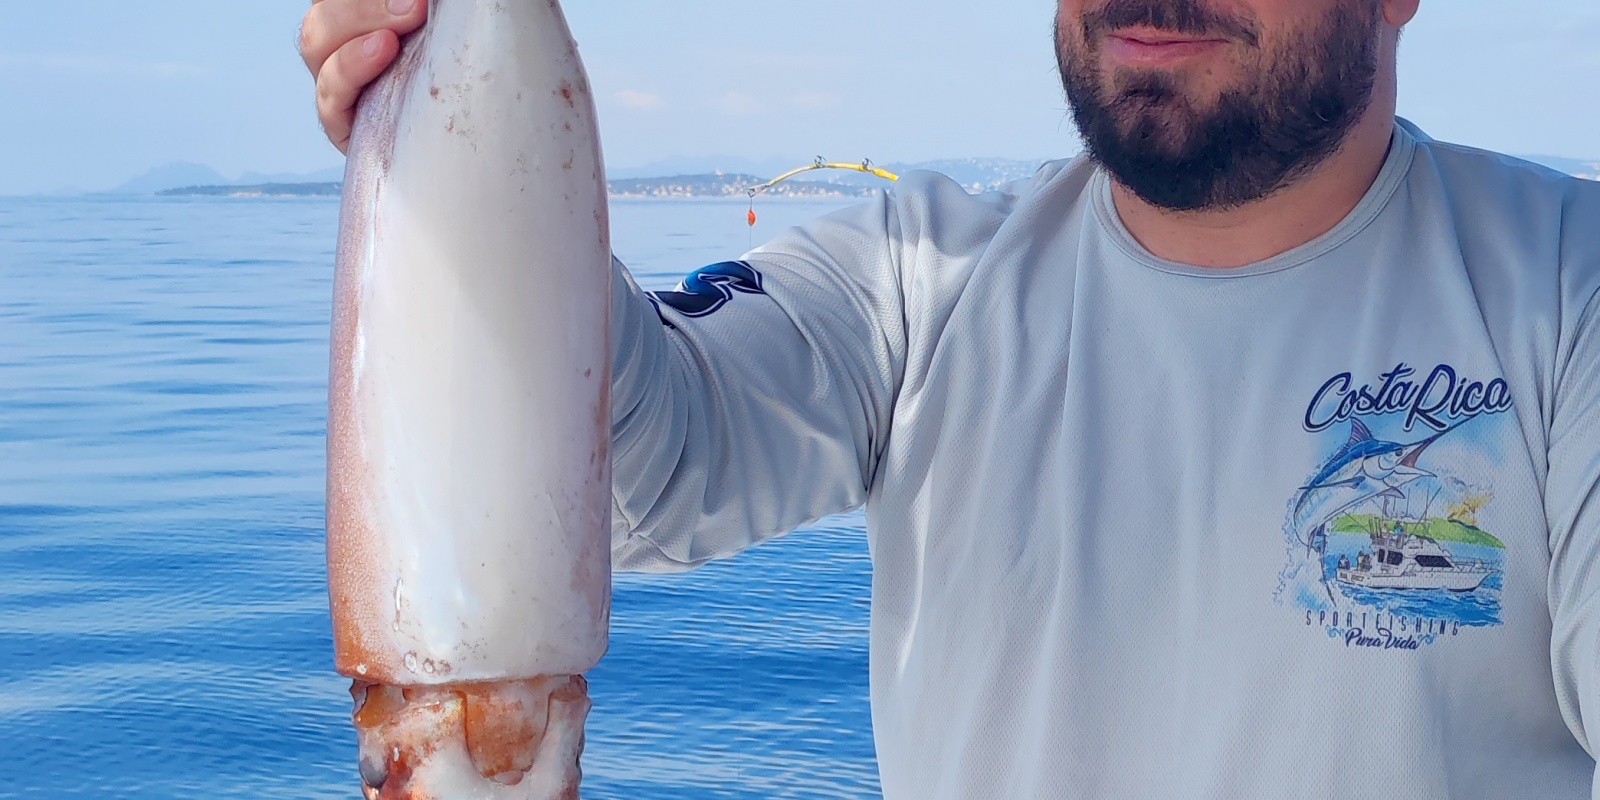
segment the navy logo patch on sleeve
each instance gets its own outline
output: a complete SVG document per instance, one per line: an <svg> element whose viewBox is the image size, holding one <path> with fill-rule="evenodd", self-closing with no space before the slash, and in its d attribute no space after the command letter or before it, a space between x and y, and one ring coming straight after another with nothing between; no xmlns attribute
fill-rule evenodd
<svg viewBox="0 0 1600 800"><path fill-rule="evenodd" d="M705 317L719 310L733 298L735 292L750 294L764 294L761 274L744 261L730 261L705 266L685 277L676 290L645 293L655 307L659 316L663 304L690 318Z"/></svg>

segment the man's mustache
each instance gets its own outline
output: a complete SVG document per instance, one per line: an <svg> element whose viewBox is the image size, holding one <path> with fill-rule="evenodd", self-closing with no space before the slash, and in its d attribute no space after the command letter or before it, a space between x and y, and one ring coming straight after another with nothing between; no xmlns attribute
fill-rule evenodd
<svg viewBox="0 0 1600 800"><path fill-rule="evenodd" d="M1250 18L1216 12L1197 0L1109 0L1102 7L1084 12L1082 22L1086 41L1092 42L1103 35L1119 29L1144 26L1191 36L1209 36L1218 35L1254 46L1259 42L1258 26Z"/></svg>

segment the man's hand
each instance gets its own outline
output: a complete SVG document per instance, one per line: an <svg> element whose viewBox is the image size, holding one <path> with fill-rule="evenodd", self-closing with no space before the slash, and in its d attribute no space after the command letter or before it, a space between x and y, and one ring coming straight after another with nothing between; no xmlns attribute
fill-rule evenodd
<svg viewBox="0 0 1600 800"><path fill-rule="evenodd" d="M316 81L316 99L319 118L330 141L343 153L347 150L354 120L355 106L363 88L380 74L398 55L399 36L421 27L427 14L427 0L315 0L303 21L300 40L300 52Z"/></svg>

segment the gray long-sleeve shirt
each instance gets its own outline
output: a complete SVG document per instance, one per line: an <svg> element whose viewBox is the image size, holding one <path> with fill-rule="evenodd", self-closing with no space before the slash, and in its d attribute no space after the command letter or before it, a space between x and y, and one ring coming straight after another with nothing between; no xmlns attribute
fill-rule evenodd
<svg viewBox="0 0 1600 800"><path fill-rule="evenodd" d="M643 295L621 270L615 302L615 556L619 569L677 570L726 556L827 514L866 504L874 571L870 676L877 754L887 800L998 798L1581 798L1592 792L1600 698L1600 187L1496 155L1432 141L1402 122L1378 180L1349 218L1315 241L1254 266L1213 271L1162 261L1140 246L1117 219L1105 175L1084 159L1048 164L1031 181L973 196L937 174L911 174L878 200L790 231L737 262L701 269L676 292Z"/></svg>

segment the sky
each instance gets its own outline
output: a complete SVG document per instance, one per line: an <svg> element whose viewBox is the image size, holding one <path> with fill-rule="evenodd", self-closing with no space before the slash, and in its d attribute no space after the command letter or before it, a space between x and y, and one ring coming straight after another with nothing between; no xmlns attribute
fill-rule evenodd
<svg viewBox="0 0 1600 800"><path fill-rule="evenodd" d="M564 6L597 94L607 163L624 168L680 157L794 158L799 165L819 153L835 159L904 162L973 156L1048 159L1079 150L1057 80L1049 33L1053 3L953 0L678 0L569 0ZM307 172L342 163L314 121L312 83L294 48L307 0L195 0L28 2L6 2L0 21L0 195L107 189L154 167L177 161L203 163L231 177L244 172ZM1400 112L1436 138L1507 152L1600 160L1600 7L1596 0L1427 0L1402 41Z"/></svg>

